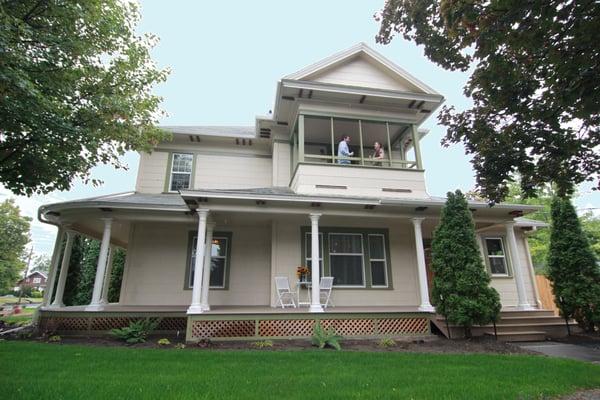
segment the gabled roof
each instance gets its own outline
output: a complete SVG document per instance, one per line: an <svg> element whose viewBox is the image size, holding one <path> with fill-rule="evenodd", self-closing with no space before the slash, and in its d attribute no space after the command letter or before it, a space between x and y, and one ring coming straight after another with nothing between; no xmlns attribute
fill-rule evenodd
<svg viewBox="0 0 600 400"><path fill-rule="evenodd" d="M347 49L330 56L284 77L283 80L312 80L316 77L341 66L357 58L363 58L370 62L392 77L398 79L405 81L412 86L418 91L424 93L438 95L440 94L405 70L362 42Z"/></svg>

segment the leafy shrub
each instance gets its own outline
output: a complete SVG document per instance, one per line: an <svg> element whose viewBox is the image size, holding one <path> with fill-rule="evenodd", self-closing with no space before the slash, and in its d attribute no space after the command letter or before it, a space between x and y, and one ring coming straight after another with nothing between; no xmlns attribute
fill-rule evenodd
<svg viewBox="0 0 600 400"><path fill-rule="evenodd" d="M60 336L58 335L53 335L48 338L48 342L60 342L62 340Z"/></svg>
<svg viewBox="0 0 600 400"><path fill-rule="evenodd" d="M144 343L147 337L160 323L161 319L157 319L145 318L147 319L131 322L128 327L116 329L112 329L112 334L119 339L124 341L129 344Z"/></svg>
<svg viewBox="0 0 600 400"><path fill-rule="evenodd" d="M394 339L390 338L384 338L379 341L378 346L383 348L394 347L398 344L396 342Z"/></svg>
<svg viewBox="0 0 600 400"><path fill-rule="evenodd" d="M157 341L157 343L158 345L163 346L167 346L171 344L170 340L166 338L162 338Z"/></svg>
<svg viewBox="0 0 600 400"><path fill-rule="evenodd" d="M186 345L182 343L178 343L174 345L174 348L177 349L185 349L186 347Z"/></svg>
<svg viewBox="0 0 600 400"><path fill-rule="evenodd" d="M43 296L42 292L37 290L32 290L31 295L30 297L35 298L42 298Z"/></svg>
<svg viewBox="0 0 600 400"><path fill-rule="evenodd" d="M331 347L339 351L341 348L340 342L343 338L341 336L337 335L335 329L331 327L327 329L324 329L319 321L317 321L313 328L312 343L319 348L322 349L327 346Z"/></svg>
<svg viewBox="0 0 600 400"><path fill-rule="evenodd" d="M251 345L256 348L272 348L274 344L273 343L272 341L268 340L262 340L264 341L260 341L252 342Z"/></svg>

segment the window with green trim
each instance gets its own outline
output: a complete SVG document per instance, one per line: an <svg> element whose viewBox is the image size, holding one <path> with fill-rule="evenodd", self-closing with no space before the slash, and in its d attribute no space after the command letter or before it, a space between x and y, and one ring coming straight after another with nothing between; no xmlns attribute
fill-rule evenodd
<svg viewBox="0 0 600 400"><path fill-rule="evenodd" d="M211 270L209 287L212 289L225 289L227 286L227 281L229 265L231 236L230 234L214 234L211 245ZM188 289L192 289L193 285L195 267L197 239L197 234L194 234L191 239L190 251L188 259L187 274L187 279L186 284Z"/></svg>
<svg viewBox="0 0 600 400"><path fill-rule="evenodd" d="M391 288L388 235L387 230L322 227L319 231L320 241L320 266L321 276L334 276L334 286L338 288ZM310 266L310 258L311 236L309 227L302 227L302 256L305 263Z"/></svg>
<svg viewBox="0 0 600 400"><path fill-rule="evenodd" d="M189 189L191 184L193 161L193 154L183 153L173 153L172 158L170 178L169 187L169 191L177 191L183 189Z"/></svg>

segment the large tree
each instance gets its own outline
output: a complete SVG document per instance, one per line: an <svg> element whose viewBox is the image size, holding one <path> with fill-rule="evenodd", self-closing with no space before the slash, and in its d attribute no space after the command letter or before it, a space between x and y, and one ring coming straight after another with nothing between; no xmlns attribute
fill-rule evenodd
<svg viewBox="0 0 600 400"><path fill-rule="evenodd" d="M159 108L160 98L150 92L153 86L166 79L166 71L157 69L148 52L156 40L152 35L140 36L135 32L140 16L135 2L119 0L0 0L0 183L17 194L47 193L53 190L68 190L76 177L89 182L89 169L99 163L111 164L118 168L125 167L118 159L126 150L150 150L155 143L167 136L155 124L161 113Z"/></svg>
<svg viewBox="0 0 600 400"><path fill-rule="evenodd" d="M600 8L595 0L542 0L522 1L388 0L382 12L375 17L382 21L377 41L386 44L398 33L424 47L426 57L448 70L472 71L464 90L465 95L471 98L474 106L464 111L458 111L452 106L443 108L438 120L448 128L443 144L463 143L476 171L478 190L492 202L501 201L508 193L508 184L516 171L521 175L521 190L529 197L545 183L554 183L560 196L570 195L577 184L589 179L599 186L600 154L597 150L600 143Z"/></svg>
<svg viewBox="0 0 600 400"><path fill-rule="evenodd" d="M563 316L576 319L579 325L587 331L593 331L595 326L600 328L600 266L592 251L586 236L581 227L579 219L569 199L557 198L552 201L552 221L550 246L548 260L548 275L552 283L555 300Z"/></svg>
<svg viewBox="0 0 600 400"><path fill-rule="evenodd" d="M20 274L25 267L25 264L23 260L25 247L29 241L30 218L22 216L19 208L11 198L0 204L0 291L4 292L14 287L21 276Z"/></svg>
<svg viewBox="0 0 600 400"><path fill-rule="evenodd" d="M501 308L500 300L498 292L490 286L491 279L484 266L475 234L475 227L466 198L459 190L455 193L449 192L447 200L441 214L441 219L433 235L432 248L432 269L434 273L432 296L432 301L438 313L445 316L449 322L465 327L465 336L470 337L470 328L474 325L483 325L496 320Z"/></svg>

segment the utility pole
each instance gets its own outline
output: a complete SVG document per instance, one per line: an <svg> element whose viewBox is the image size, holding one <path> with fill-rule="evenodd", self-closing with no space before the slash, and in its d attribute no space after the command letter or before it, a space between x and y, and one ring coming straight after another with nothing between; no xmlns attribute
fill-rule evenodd
<svg viewBox="0 0 600 400"><path fill-rule="evenodd" d="M31 247L27 261L25 273L23 280L25 280L27 278L31 262L33 253L33 244ZM19 298L17 304L20 304L22 299L23 291L23 283L21 283L20 288L19 294Z"/></svg>

